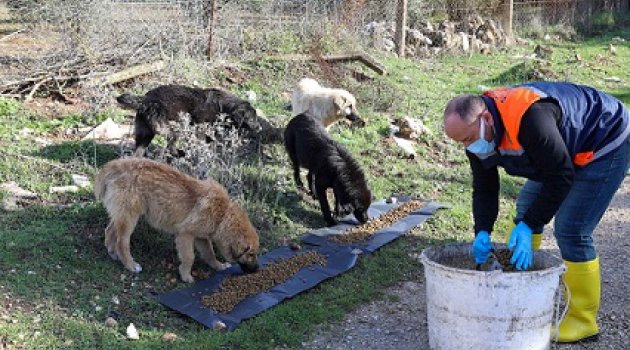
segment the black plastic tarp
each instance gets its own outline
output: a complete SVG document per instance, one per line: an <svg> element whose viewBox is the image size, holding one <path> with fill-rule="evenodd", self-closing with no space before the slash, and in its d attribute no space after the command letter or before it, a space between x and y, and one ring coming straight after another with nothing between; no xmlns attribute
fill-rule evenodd
<svg viewBox="0 0 630 350"><path fill-rule="evenodd" d="M305 244L323 246L349 246L353 248L361 249L365 253L371 253L388 243L403 235L408 231L427 220L438 209L446 207L447 206L434 202L428 202L422 207L411 212L406 216L397 221L392 225L381 230L375 233L369 238L363 242L342 244L330 240L331 236L341 234L348 229L358 224L353 215L349 215L342 220L335 226L316 230L303 236L300 240ZM409 200L409 197L401 197L394 203L387 203L383 200L372 204L368 211L370 219L377 217Z"/></svg>
<svg viewBox="0 0 630 350"><path fill-rule="evenodd" d="M340 274L352 268L356 264L357 255L352 253L350 247L324 247L308 246L296 251L284 246L271 251L264 255L259 257L259 263L263 266L270 262L288 258L297 254L315 250L327 257L327 266L321 266L316 264L305 267L284 283L277 285L268 292L263 292L247 298L237 305L229 314L219 314L210 309L203 306L201 302L202 296L210 294L217 289L224 277L228 275L239 275L243 273L239 266L235 265L193 285L192 287L173 291L159 296L158 300L165 305L192 318L208 327L212 328L215 321L222 321L232 331L240 322L257 314L279 303L283 300L315 286L325 280Z"/></svg>

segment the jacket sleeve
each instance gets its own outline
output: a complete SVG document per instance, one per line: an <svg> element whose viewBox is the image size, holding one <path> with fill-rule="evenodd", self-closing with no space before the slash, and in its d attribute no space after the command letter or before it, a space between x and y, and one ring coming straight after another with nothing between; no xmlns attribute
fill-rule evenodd
<svg viewBox="0 0 630 350"><path fill-rule="evenodd" d="M543 185L541 192L524 215L523 221L531 227L539 227L548 223L556 213L572 186L574 177L574 167L566 145L560 134L557 123L561 116L561 109L552 101L541 101L532 105L522 118L518 139L537 172L536 181L540 181Z"/></svg>
<svg viewBox="0 0 630 350"><path fill-rule="evenodd" d="M468 151L466 152L471 167L473 179L473 190L472 199L475 235L480 231L484 230L491 233L498 214L499 206L498 202L499 188L499 181L498 170L496 165L486 170L477 156Z"/></svg>

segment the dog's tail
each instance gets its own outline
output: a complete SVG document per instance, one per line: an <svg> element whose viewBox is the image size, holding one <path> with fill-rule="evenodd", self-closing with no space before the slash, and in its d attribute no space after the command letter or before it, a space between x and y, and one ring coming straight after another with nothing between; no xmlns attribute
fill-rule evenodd
<svg viewBox="0 0 630 350"><path fill-rule="evenodd" d="M142 96L133 95L126 93L116 97L117 102L118 102L123 108L137 110L139 109L143 101L144 97Z"/></svg>
<svg viewBox="0 0 630 350"><path fill-rule="evenodd" d="M115 160L109 162L103 166L97 175L94 182L94 192L96 200L101 200L105 198L106 193L110 184L120 176L125 171L121 167L120 160Z"/></svg>
<svg viewBox="0 0 630 350"><path fill-rule="evenodd" d="M101 200L105 195L107 187L107 183L106 179L109 172L106 168L103 168L97 175L94 184L94 193L97 200Z"/></svg>

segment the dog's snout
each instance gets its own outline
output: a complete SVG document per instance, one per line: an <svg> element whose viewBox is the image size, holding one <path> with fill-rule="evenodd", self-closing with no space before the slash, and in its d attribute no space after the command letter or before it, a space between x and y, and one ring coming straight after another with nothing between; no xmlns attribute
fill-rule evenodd
<svg viewBox="0 0 630 350"><path fill-rule="evenodd" d="M359 210L355 211L354 210L354 215L359 222L362 223L366 223L369 219L367 211Z"/></svg>
<svg viewBox="0 0 630 350"><path fill-rule="evenodd" d="M347 116L347 119L351 121L352 123L352 125L359 127L365 127L366 123L364 119L359 116L358 114L352 113Z"/></svg>
<svg viewBox="0 0 630 350"><path fill-rule="evenodd" d="M243 263L239 263L239 265L244 272L247 273L253 273L258 271L259 267L258 263L250 264Z"/></svg>

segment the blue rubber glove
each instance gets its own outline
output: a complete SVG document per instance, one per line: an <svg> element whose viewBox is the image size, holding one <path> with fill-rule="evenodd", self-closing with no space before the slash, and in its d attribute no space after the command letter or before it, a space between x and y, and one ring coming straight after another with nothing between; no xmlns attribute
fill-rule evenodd
<svg viewBox="0 0 630 350"><path fill-rule="evenodd" d="M525 270L531 267L533 259L532 240L532 229L525 223L522 220L512 231L508 244L508 248L513 251L510 263L515 265L517 270Z"/></svg>
<svg viewBox="0 0 630 350"><path fill-rule="evenodd" d="M473 243L472 249L473 251L473 255L477 264L482 264L486 262L489 256L490 252L492 248L490 238L488 232L483 230L478 232Z"/></svg>

